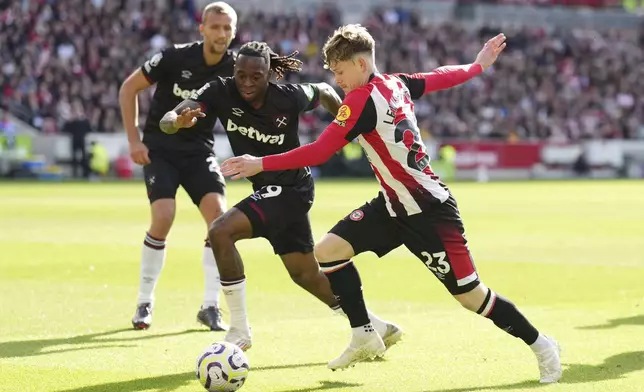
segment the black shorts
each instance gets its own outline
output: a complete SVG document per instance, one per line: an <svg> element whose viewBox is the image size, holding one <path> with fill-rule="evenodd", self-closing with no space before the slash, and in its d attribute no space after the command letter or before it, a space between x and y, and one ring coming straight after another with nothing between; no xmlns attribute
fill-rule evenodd
<svg viewBox="0 0 644 392"><path fill-rule="evenodd" d="M384 197L381 195L352 212L335 225L330 232L339 236L351 244L356 255L370 250L381 257L402 245L406 246L444 285L453 295L469 292L480 283L473 259L469 250L456 204L452 196L445 203L437 204L421 213L402 217L391 217L387 210Z"/></svg>
<svg viewBox="0 0 644 392"><path fill-rule="evenodd" d="M311 179L304 184L296 186L282 186L274 185L264 186L251 195L239 202L235 207L243 212L249 219L253 228L253 238L262 237L268 239L277 255L283 255L296 252L303 253L309 253L313 251L314 242L308 213L313 204L314 196L314 186Z"/></svg>
<svg viewBox="0 0 644 392"><path fill-rule="evenodd" d="M143 167L148 197L151 203L159 199L169 198L174 200L178 188L180 184L188 194L195 205L199 206L202 198L209 193L217 193L225 196L225 183L214 153L183 154L149 149L149 156L151 163Z"/></svg>

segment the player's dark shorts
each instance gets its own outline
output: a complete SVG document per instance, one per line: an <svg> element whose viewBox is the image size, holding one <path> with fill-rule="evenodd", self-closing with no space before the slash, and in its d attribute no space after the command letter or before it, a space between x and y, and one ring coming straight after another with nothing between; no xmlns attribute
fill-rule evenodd
<svg viewBox="0 0 644 392"><path fill-rule="evenodd" d="M303 253L311 253L314 245L308 212L312 206L314 198L314 186L312 180L307 180L303 184L295 186L287 186L271 185L258 188L256 192L239 202L235 207L243 212L250 219L253 229L253 238L262 237L268 239L274 250L275 254L282 255L298 252Z"/></svg>
<svg viewBox="0 0 644 392"><path fill-rule="evenodd" d="M148 197L151 203L159 199L169 198L174 199L179 186L183 187L195 205L199 205L203 196L209 193L225 194L225 183L214 153L200 153L191 154L150 149L149 156L151 163L143 167Z"/></svg>
<svg viewBox="0 0 644 392"><path fill-rule="evenodd" d="M445 286L453 295L469 292L480 283L478 275L464 233L464 228L452 195L447 202L434 205L425 212L409 216L399 217L391 217L388 212L384 197L381 195L352 212L335 225L330 231L344 239L351 244L356 255L370 250L381 257L402 245L406 246Z"/></svg>

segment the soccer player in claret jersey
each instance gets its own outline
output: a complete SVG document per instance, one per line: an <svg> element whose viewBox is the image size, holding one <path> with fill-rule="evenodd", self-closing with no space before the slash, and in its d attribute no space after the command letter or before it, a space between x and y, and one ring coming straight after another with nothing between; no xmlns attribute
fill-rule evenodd
<svg viewBox="0 0 644 392"><path fill-rule="evenodd" d="M208 118L218 118L224 124L234 155L252 153L260 156L286 152L299 146L298 119L300 113L314 109L320 103L335 116L341 103L339 96L328 84L277 84L269 81L273 73L279 80L286 71L298 72L302 63L293 57L295 53L282 57L273 52L265 43L252 42L240 47L232 78L219 78L206 85L163 117L160 123L161 129L169 133L175 133L181 128L189 128ZM248 238L263 237L269 240L276 254L280 256L293 281L339 313L341 309L325 274L321 271L313 253L313 240L308 214L314 200L314 183L309 169L305 167L259 174L250 178L255 192L215 221L208 233L220 272L223 289L230 313L230 330L224 339L246 350L252 346L251 333L246 311L246 282L243 263L235 245L237 241ZM400 339L402 332L399 328L370 314L371 320L381 339L390 347ZM187 129L180 132L191 132Z"/></svg>
<svg viewBox="0 0 644 392"><path fill-rule="evenodd" d="M315 142L283 154L259 158L248 156L232 158L222 164L223 175L233 175L233 179L254 175L262 171L284 170L323 163L350 141L357 138L365 151L381 187L379 195L370 202L354 210L335 226L316 246L315 253L350 321L353 332L351 343L342 355L328 363L331 369L342 368L384 351L383 342L372 331L370 320L364 308L360 278L351 258L363 252L372 251L381 257L403 244L445 285L448 291L467 309L486 317L505 332L524 341L536 354L542 383L558 382L562 373L557 342L539 332L510 301L487 287L481 282L470 253L456 202L450 191L431 170L429 158L419 134L412 100L434 91L459 85L476 76L492 65L505 46L505 36L501 34L488 41L472 64L442 67L429 73L380 75L374 65L374 40L364 27L357 25L348 25L339 28L323 47L325 62L335 75L336 82L347 94L334 120Z"/></svg>
<svg viewBox="0 0 644 392"><path fill-rule="evenodd" d="M147 329L151 326L154 303L154 291L165 263L166 249L166 238L172 226L176 209L175 197L177 189L181 185L201 212L207 227L226 210L225 183L213 152L213 130L215 119L203 121L189 134L168 135L159 130L159 121L166 112L188 97L205 83L217 76L232 76L235 55L228 48L235 35L237 16L233 8L225 2L219 1L207 5L203 10L200 31L203 37L202 41L172 46L156 54L141 67L132 73L122 85L119 98L124 126L127 132L131 157L136 164L143 165L146 187L151 209L151 222L145 237L141 258L140 281L136 310L131 322L135 329ZM207 239L202 254L205 287L203 302L196 319L211 330L220 331L226 330L218 305L221 288L216 264ZM143 131L142 141L137 128L137 93L156 83L156 88Z"/></svg>

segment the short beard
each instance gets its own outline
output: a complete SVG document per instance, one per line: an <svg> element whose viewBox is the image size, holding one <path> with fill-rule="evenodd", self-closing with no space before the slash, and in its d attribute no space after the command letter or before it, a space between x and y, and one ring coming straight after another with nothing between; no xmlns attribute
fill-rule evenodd
<svg viewBox="0 0 644 392"><path fill-rule="evenodd" d="M219 52L216 47L215 44L209 44L208 47L208 52L211 54L220 55L225 53L228 47L226 45L226 47L223 52Z"/></svg>

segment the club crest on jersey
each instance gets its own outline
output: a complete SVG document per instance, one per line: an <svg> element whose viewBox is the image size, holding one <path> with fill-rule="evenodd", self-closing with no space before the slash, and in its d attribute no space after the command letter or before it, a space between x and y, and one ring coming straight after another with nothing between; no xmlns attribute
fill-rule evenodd
<svg viewBox="0 0 644 392"><path fill-rule="evenodd" d="M288 116L284 115L279 115L274 117L274 123L277 128L283 128L287 126L288 124Z"/></svg>
<svg viewBox="0 0 644 392"><path fill-rule="evenodd" d="M362 220L364 216L364 212L360 210L354 210L349 216L349 218L353 221L358 221Z"/></svg>
<svg viewBox="0 0 644 392"><path fill-rule="evenodd" d="M342 105L338 110L338 112L336 116L336 120L340 121L338 122L343 122L347 120L351 115L351 109L346 105Z"/></svg>

